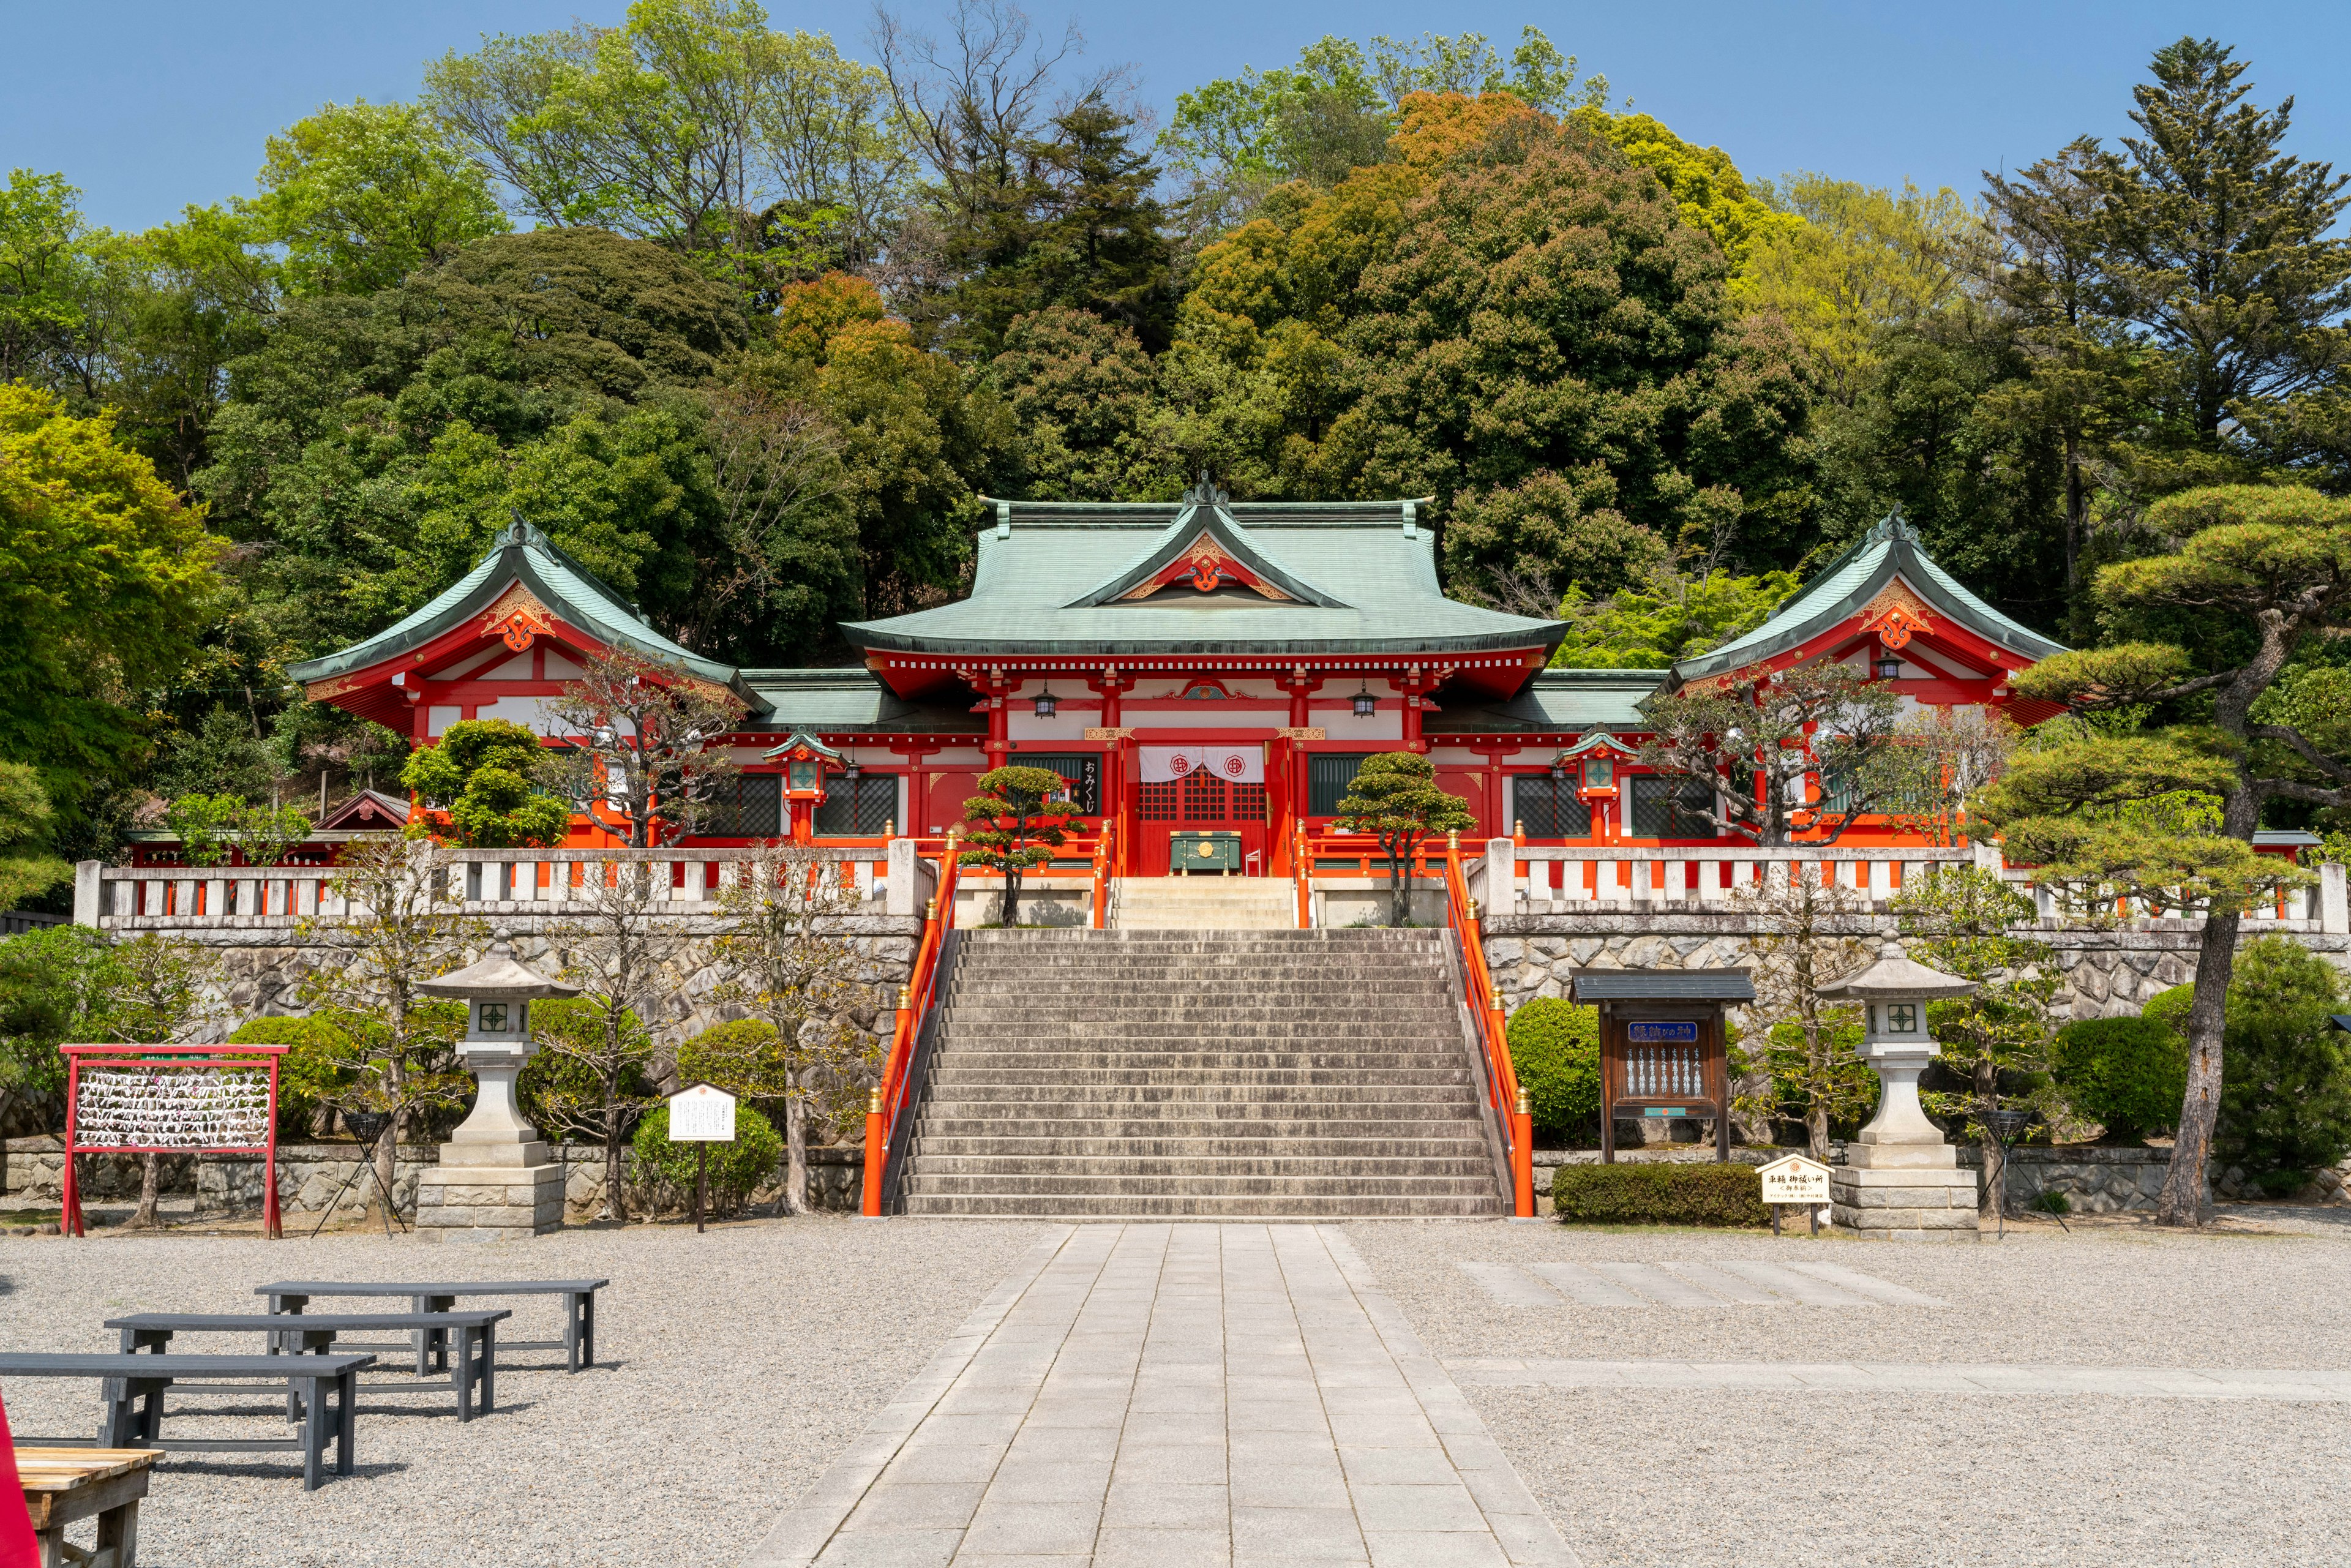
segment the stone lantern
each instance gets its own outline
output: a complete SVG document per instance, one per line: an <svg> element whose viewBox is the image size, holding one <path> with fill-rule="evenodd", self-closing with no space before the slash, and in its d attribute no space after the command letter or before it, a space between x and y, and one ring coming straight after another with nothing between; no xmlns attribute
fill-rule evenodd
<svg viewBox="0 0 2351 1568"><path fill-rule="evenodd" d="M562 1226L565 1180L545 1143L523 1117L515 1089L519 1071L536 1048L530 1027L530 1003L535 999L576 996L580 988L548 978L513 957L507 930L500 928L485 957L465 968L416 984L419 993L467 1003L467 1029L458 1051L479 1082L474 1110L442 1147L439 1164L420 1175L417 1204L420 1236L449 1240L488 1240L544 1234Z"/></svg>
<svg viewBox="0 0 2351 1568"><path fill-rule="evenodd" d="M1978 985L1912 961L1889 941L1877 962L1859 974L1820 990L1823 999L1860 1003L1865 1009L1863 1055L1881 1082L1877 1113L1847 1148L1846 1164L1832 1171L1833 1225L1866 1238L1924 1239L1975 1236L1978 1209L1976 1174L1958 1166L1957 1151L1924 1113L1918 1097L1917 1080L1938 1049L1927 1026L1928 1002L1971 994Z"/></svg>

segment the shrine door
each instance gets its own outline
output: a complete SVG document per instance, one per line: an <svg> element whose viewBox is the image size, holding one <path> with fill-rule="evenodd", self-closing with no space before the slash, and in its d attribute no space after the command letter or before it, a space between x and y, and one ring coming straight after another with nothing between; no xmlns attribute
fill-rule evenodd
<svg viewBox="0 0 2351 1568"><path fill-rule="evenodd" d="M1159 876L1170 874L1170 841L1176 833L1231 833L1238 838L1242 873L1261 876L1268 870L1268 800L1265 783L1228 781L1202 767L1176 780L1138 783L1134 872L1138 875Z"/></svg>

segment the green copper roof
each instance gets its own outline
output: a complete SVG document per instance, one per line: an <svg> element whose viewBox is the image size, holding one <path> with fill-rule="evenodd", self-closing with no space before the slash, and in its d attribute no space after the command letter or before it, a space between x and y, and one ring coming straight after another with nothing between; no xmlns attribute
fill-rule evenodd
<svg viewBox="0 0 2351 1568"><path fill-rule="evenodd" d="M1417 520L1417 502L1241 504L1196 491L1183 503L1150 505L997 502L995 524L981 530L972 593L956 603L880 621L842 626L852 644L878 651L1017 655L1216 653L1290 655L1549 649L1565 633L1563 623L1506 614L1448 600L1438 585L1431 534ZM1144 601L1117 599L1186 548L1213 517L1216 538L1233 556L1293 596L1287 603L1237 586L1203 593L1181 585Z"/></svg>
<svg viewBox="0 0 2351 1568"><path fill-rule="evenodd" d="M1425 716L1422 732L1428 736L1583 730L1596 727L1614 730L1640 731L1646 725L1637 705L1656 692L1669 672L1642 669L1552 669L1540 672L1514 695L1502 701L1440 697L1443 711Z"/></svg>
<svg viewBox="0 0 2351 1568"><path fill-rule="evenodd" d="M1672 672L1676 684L1715 675L1778 655L1801 645L1862 611L1897 574L1929 606L1972 632L2032 662L2066 651L2063 646L2004 616L1971 593L1925 554L1915 533L1896 511L1870 529L1758 628L1708 653L1677 662Z"/></svg>
<svg viewBox="0 0 2351 1568"><path fill-rule="evenodd" d="M647 626L625 601L530 524L518 521L497 536L489 552L467 574L431 601L391 627L335 653L293 665L288 672L294 680L309 684L413 653L489 607L517 580L554 613L610 646L624 647L646 658L682 665L691 674L719 685L734 684L735 667L701 658Z"/></svg>
<svg viewBox="0 0 2351 1568"><path fill-rule="evenodd" d="M986 735L986 718L964 706L921 705L900 698L863 667L807 669L745 669L739 684L763 706L754 716L763 727L822 732L871 731Z"/></svg>

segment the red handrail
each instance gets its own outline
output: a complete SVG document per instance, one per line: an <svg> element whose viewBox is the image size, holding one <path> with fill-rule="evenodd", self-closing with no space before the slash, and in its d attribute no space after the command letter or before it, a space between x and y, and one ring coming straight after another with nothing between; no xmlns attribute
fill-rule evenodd
<svg viewBox="0 0 2351 1568"><path fill-rule="evenodd" d="M1310 839L1305 829L1301 825L1294 831L1291 856L1296 894L1296 918L1298 930L1309 929L1311 925L1311 866Z"/></svg>
<svg viewBox="0 0 2351 1568"><path fill-rule="evenodd" d="M1520 1092L1510 1058L1503 1011L1484 954L1474 903L1470 900L1461 863L1458 834L1448 835L1445 858L1448 922L1460 950L1469 998L1469 1009L1485 1057L1490 1104L1504 1133L1511 1176L1515 1215L1521 1218L1534 1216L1531 1117Z"/></svg>
<svg viewBox="0 0 2351 1568"><path fill-rule="evenodd" d="M1106 925L1107 897L1111 877L1111 849L1113 833L1113 821L1106 819L1096 840L1093 853L1092 893L1092 926L1099 930Z"/></svg>
<svg viewBox="0 0 2351 1568"><path fill-rule="evenodd" d="M869 1099L862 1213L869 1218L881 1216L892 1129L897 1126L911 1085L909 1069L921 1024L935 998L939 954L946 933L953 928L958 848L956 836L951 833L938 856L935 895L925 911L924 929L908 985L901 988L891 1051L885 1062L882 1082Z"/></svg>

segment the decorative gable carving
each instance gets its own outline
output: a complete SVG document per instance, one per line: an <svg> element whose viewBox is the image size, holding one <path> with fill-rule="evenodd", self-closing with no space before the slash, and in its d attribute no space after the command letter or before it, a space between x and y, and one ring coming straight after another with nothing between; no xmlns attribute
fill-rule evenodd
<svg viewBox="0 0 2351 1568"><path fill-rule="evenodd" d="M1933 630L1934 615L1926 603L1899 579L1888 582L1862 612L1860 631L1875 633L1885 647L1896 651L1906 646L1916 633Z"/></svg>
<svg viewBox="0 0 2351 1568"><path fill-rule="evenodd" d="M1128 601L1144 600L1186 583L1195 591L1206 594L1228 584L1248 589L1272 601L1294 602L1293 596L1265 580L1217 541L1207 530L1203 529L1185 550L1121 598Z"/></svg>
<svg viewBox="0 0 2351 1568"><path fill-rule="evenodd" d="M500 596L482 615L482 634L499 637L508 648L517 653L528 651L538 635L552 634L556 627L550 611L518 582Z"/></svg>

